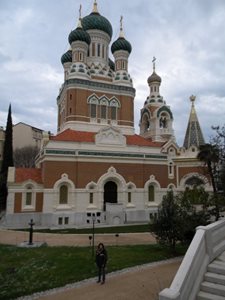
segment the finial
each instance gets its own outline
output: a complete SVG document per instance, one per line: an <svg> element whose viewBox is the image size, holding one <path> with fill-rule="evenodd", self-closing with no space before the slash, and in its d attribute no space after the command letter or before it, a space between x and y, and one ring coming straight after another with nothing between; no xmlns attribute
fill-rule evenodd
<svg viewBox="0 0 225 300"><path fill-rule="evenodd" d="M80 3L79 14L79 19L81 19L81 13L82 5Z"/></svg>
<svg viewBox="0 0 225 300"><path fill-rule="evenodd" d="M95 13L98 13L97 4L97 0L94 0L93 11L91 12Z"/></svg>
<svg viewBox="0 0 225 300"><path fill-rule="evenodd" d="M80 3L79 14L79 18L77 28L82 28L81 19L81 12L82 6Z"/></svg>
<svg viewBox="0 0 225 300"><path fill-rule="evenodd" d="M121 16L120 19L120 33L119 37L122 38L124 38L123 25L123 16Z"/></svg>
<svg viewBox="0 0 225 300"><path fill-rule="evenodd" d="M153 57L153 61L152 59L153 67L153 72L155 72L155 63L156 59L154 55Z"/></svg>
<svg viewBox="0 0 225 300"><path fill-rule="evenodd" d="M196 96L192 95L190 97L190 101L192 102L192 106L194 106L194 103L196 99Z"/></svg>

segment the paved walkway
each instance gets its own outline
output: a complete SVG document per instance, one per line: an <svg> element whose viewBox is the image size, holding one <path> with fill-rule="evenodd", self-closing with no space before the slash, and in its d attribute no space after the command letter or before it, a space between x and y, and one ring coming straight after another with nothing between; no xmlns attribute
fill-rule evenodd
<svg viewBox="0 0 225 300"><path fill-rule="evenodd" d="M55 289L45 292L22 298L19 300L32 300L36 299L43 300L75 300L73 299L82 300L100 300L104 299L111 300L154 300L158 299L158 293L163 289L170 286L170 284L181 262L181 258L155 263L149 264L124 270L121 272L117 272L106 275L106 283L102 285L96 283L96 277L88 280L63 287L64 288Z"/></svg>
<svg viewBox="0 0 225 300"><path fill-rule="evenodd" d="M33 299L48 300L70 300L74 299L81 300L99 300L103 299L112 300L154 300L158 299L158 292L169 286L181 262L181 258L144 265L108 274L105 285L100 285L96 283L96 278L94 278L60 288L26 297L19 298L29 300ZM90 246L89 234L61 234L35 233L33 239L34 243L46 242L50 246ZM121 245L148 244L155 243L155 238L149 233L132 233L128 234L120 234L118 238L113 234L95 234L95 244L102 242L106 245ZM5 244L18 245L29 240L29 233L17 231L0 229L0 243Z"/></svg>

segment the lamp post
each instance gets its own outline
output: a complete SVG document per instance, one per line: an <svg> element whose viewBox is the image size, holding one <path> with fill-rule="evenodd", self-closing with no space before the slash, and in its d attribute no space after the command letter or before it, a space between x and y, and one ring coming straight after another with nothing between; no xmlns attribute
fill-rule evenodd
<svg viewBox="0 0 225 300"><path fill-rule="evenodd" d="M33 219L31 219L29 225L30 225L29 234L29 241L28 245L33 245L33 227L35 224L33 221Z"/></svg>
<svg viewBox="0 0 225 300"><path fill-rule="evenodd" d="M94 257L94 242L95 228L95 222L96 218L95 213L92 213L92 225L93 223L92 230L92 257Z"/></svg>

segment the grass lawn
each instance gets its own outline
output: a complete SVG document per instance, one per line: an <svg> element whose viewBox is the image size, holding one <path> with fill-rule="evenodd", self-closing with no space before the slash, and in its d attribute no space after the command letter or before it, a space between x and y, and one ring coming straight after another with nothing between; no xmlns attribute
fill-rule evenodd
<svg viewBox="0 0 225 300"><path fill-rule="evenodd" d="M96 276L96 267L93 259L91 255L91 249L87 247L43 247L30 249L24 248L20 248L13 246L0 245L0 299L11 299L61 286L78 281ZM174 257L167 248L157 245L136 245L134 246L107 246L109 259L107 268L107 272L111 272L133 266L166 259ZM178 248L178 255L183 255L187 249L182 248Z"/></svg>
<svg viewBox="0 0 225 300"><path fill-rule="evenodd" d="M140 224L138 225L130 225L122 226L102 227L97 227L95 224L95 233L103 234L108 233L130 233L130 232L134 233L145 232L149 232L150 230L150 225L148 224ZM92 232L92 226L89 227L91 228L74 229L76 228L66 229L36 229L35 227L35 232L52 233L74 234L91 234ZM29 229L23 229L21 230L28 231L29 231Z"/></svg>

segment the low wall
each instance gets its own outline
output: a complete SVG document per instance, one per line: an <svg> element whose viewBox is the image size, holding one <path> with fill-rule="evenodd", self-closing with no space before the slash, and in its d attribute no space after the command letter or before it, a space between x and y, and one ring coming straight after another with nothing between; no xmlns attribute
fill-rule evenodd
<svg viewBox="0 0 225 300"><path fill-rule="evenodd" d="M165 289L159 293L159 300L167 300L171 299L182 300L194 300L198 292L205 273L208 265L210 263L219 255L225 250L225 221L221 220L207 226L199 226L196 231L195 235L190 246L189 247L177 273L170 287L170 288Z"/></svg>

